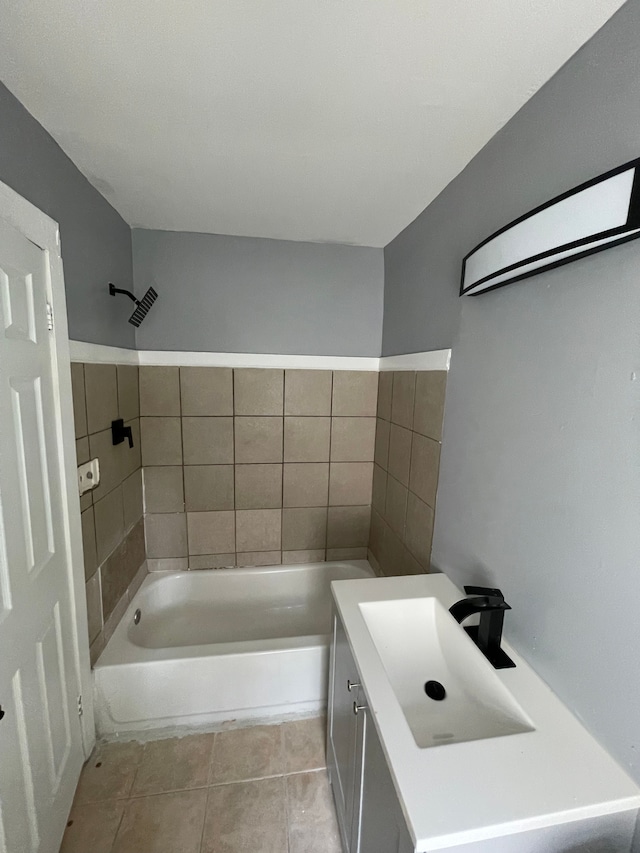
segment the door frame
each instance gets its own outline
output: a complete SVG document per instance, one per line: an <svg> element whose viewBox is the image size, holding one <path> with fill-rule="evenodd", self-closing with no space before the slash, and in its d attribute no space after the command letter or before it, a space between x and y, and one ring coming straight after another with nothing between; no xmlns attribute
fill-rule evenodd
<svg viewBox="0 0 640 853"><path fill-rule="evenodd" d="M76 677L78 695L82 697L81 729L85 759L89 756L95 743L95 733L92 677L88 637L88 624L79 497L77 485L77 463L75 441L66 299L59 229L55 221L0 180L0 216L47 254L47 300L52 307L53 316L52 347L51 351L55 418L55 430L53 447L59 456L62 492L66 499L62 508L64 532L64 545L72 620L74 658L72 671Z"/></svg>

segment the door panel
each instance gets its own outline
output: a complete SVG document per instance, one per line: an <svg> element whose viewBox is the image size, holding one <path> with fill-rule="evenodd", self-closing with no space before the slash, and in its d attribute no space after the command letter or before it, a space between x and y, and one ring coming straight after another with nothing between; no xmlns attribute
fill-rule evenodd
<svg viewBox="0 0 640 853"><path fill-rule="evenodd" d="M0 218L0 649L0 702L5 713L0 728L0 851L10 853L57 853L83 758L81 727L76 707L79 690L74 662L75 649L71 576L67 558L63 481L56 441L58 427L56 402L57 386L52 333L48 327L47 302L51 300L49 255Z"/></svg>
<svg viewBox="0 0 640 853"><path fill-rule="evenodd" d="M365 752L361 807L361 829L359 853L400 853L414 848L404 821L391 775L373 722L369 720L365 730L364 747Z"/></svg>
<svg viewBox="0 0 640 853"><path fill-rule="evenodd" d="M36 342L33 284L33 275L25 274L4 264L4 268L0 268L0 291L4 320L5 336L10 339L31 341Z"/></svg>
<svg viewBox="0 0 640 853"><path fill-rule="evenodd" d="M31 377L27 379L14 379L10 381L12 410L16 443L19 484L22 507L22 523L25 539L25 564L28 571L40 571L54 555L52 513L47 464L42 395L42 385L40 377Z"/></svg>
<svg viewBox="0 0 640 853"><path fill-rule="evenodd" d="M44 723L44 731L48 748L50 785L53 792L57 792L66 766L71 745L69 713L69 708L66 696L66 684L62 634L59 603L55 604L52 619L42 640L37 647L38 672L41 704L43 709Z"/></svg>
<svg viewBox="0 0 640 853"><path fill-rule="evenodd" d="M22 673L19 669L13 676L4 719L2 736L6 743L2 753L8 752L6 767L7 778L12 782L7 791L2 790L3 822L6 847L7 852L20 849L38 850L39 838L32 768L29 756L26 727L26 708L23 695Z"/></svg>
<svg viewBox="0 0 640 853"><path fill-rule="evenodd" d="M347 681L355 682L359 680L358 672L341 622L336 613L334 619L328 736L328 765L340 827L345 845L349 851L352 828L357 719L353 712L353 704L356 694L348 690Z"/></svg>
<svg viewBox="0 0 640 853"><path fill-rule="evenodd" d="M9 568L6 544L6 537L4 529L4 513L2 507L2 494L0 491L0 626L5 620L12 607L11 588L9 574Z"/></svg>
<svg viewBox="0 0 640 853"><path fill-rule="evenodd" d="M351 853L370 853L362 844L362 810L364 781L366 760L366 734L370 723L368 717L368 710L364 708L355 715L356 719L355 742L353 764L353 772L351 783L353 794L351 809L351 828L350 849ZM359 697L357 701L360 706L362 701Z"/></svg>

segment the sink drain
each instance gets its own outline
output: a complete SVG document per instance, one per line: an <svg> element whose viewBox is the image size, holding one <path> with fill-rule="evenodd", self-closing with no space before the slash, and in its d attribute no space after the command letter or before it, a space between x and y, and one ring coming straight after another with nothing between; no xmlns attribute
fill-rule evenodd
<svg viewBox="0 0 640 853"><path fill-rule="evenodd" d="M133 620L135 625L138 625L141 619L141 611L139 608L135 611Z"/></svg>
<svg viewBox="0 0 640 853"><path fill-rule="evenodd" d="M442 701L446 696L446 691L444 687L440 682L434 680L430 680L426 682L424 687L426 695L434 701Z"/></svg>

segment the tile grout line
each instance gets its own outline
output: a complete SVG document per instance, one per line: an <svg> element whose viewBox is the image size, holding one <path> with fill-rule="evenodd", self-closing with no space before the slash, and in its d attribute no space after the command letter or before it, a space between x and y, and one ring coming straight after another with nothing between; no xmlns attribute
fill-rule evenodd
<svg viewBox="0 0 640 853"><path fill-rule="evenodd" d="M290 777L301 776L326 772L326 766L315 766L309 768L290 771L286 770L282 772L259 776L251 776L217 782L208 781L203 784L190 785L183 787L168 788L164 790L154 791L145 791L138 793L130 793L126 795L87 800L76 804L78 808L100 805L106 803L116 803L120 802L126 805L133 801L171 795L231 786L277 779L286 779ZM135 782L134 778L132 789Z"/></svg>
<svg viewBox="0 0 640 853"><path fill-rule="evenodd" d="M134 801L179 794L187 794L205 790L202 832L200 839L200 852L204 843L206 824L211 795L211 788L224 787L276 779L281 779L281 792L284 797L285 827L287 839L287 850L290 850L290 821L288 776L302 776L326 773L326 765L289 770L287 759L285 735L286 723L276 723L279 732L280 772L275 774L230 780L211 784L211 772L214 764L218 736L219 732L212 732L210 752L207 764L206 781L204 785L185 786L161 791L132 793L135 789L136 781L144 764L146 749L149 743L166 740L162 738L142 744L128 791L124 796L109 797L93 800L78 804L80 808L103 803L121 803L122 812L115 828L109 851L113 853L124 820ZM90 759L93 763L100 758L100 747Z"/></svg>
<svg viewBox="0 0 640 853"><path fill-rule="evenodd" d="M182 369L178 366L178 398L180 426L181 460L182 483L183 493L183 501L185 528L187 571L189 570L190 556L190 551L189 530L187 509L186 494L185 462L184 445L183 413L182 396Z"/></svg>
<svg viewBox="0 0 640 853"><path fill-rule="evenodd" d="M284 800L285 822L286 843L287 853L290 853L290 825L289 802L287 777L283 775L283 792ZM281 765L285 770L287 769L285 744L284 727L280 724Z"/></svg>
<svg viewBox="0 0 640 853"><path fill-rule="evenodd" d="M236 449L236 372L237 368L232 368L231 372L232 436L234 493L233 504L233 543L234 565L236 567L238 562L237 541L237 514L236 473L237 466Z"/></svg>
<svg viewBox="0 0 640 853"><path fill-rule="evenodd" d="M282 394L283 405L282 406L282 419L281 472L281 488L280 511L280 563L284 564L284 473L285 469L284 450L285 421L286 405L286 392L287 382L286 384L287 371L283 369L282 374L283 387Z"/></svg>
<svg viewBox="0 0 640 853"><path fill-rule="evenodd" d="M130 795L133 788L140 764L142 760L142 754L136 766L129 791L126 797L114 799L116 802L121 801L123 802L123 809L116 829L113 836L113 840L108 853L113 853L118 836L123 823L126 811L131 799ZM96 755L89 760L94 760L99 757L99 749L96 749ZM95 801L98 802L108 802L108 800Z"/></svg>
<svg viewBox="0 0 640 853"><path fill-rule="evenodd" d="M100 590L101 632L104 628L104 618L102 598L102 578L101 565L98 559L98 554L97 531L95 521L95 507L93 495L90 491L91 501L91 505L86 509L90 509L93 517L93 536L96 558L96 572L93 573L98 575L98 582ZM82 373L82 385L84 400L84 414L87 434L86 437L89 450L89 457L91 460L91 453L89 437L88 416L86 397L85 363L81 365ZM85 578L85 596L86 594L86 586L87 582Z"/></svg>
<svg viewBox="0 0 640 853"><path fill-rule="evenodd" d="M132 795L141 765L143 763L146 750L146 743L141 745L140 756L133 775L127 798L129 800L133 799Z"/></svg>
<svg viewBox="0 0 640 853"><path fill-rule="evenodd" d="M329 517L330 499L331 477L331 461L332 443L334 416L333 412L334 408L333 402L334 398L335 371L331 371L331 378L330 403L329 432L329 447L328 470L327 493L327 511L325 525L325 552L324 559L326 562L329 548Z"/></svg>
<svg viewBox="0 0 640 853"><path fill-rule="evenodd" d="M322 559L327 559L328 543L331 531L330 510L334 508L330 506L329 494L331 483L331 468L332 464L331 455L333 451L332 430L335 425L338 416L335 411L335 402L334 398L336 387L335 383L336 371L327 371L330 376L330 382L329 389L330 393L329 406L330 410L329 414L328 458L326 463L328 468L327 493L326 501L320 502L320 508L326 511L325 536L325 543L322 549ZM281 511L280 522L280 546L280 560L285 552L283 548L284 528L284 494L285 470L283 466L281 479L282 499L279 506L274 507ZM183 384L182 368L178 368L179 372L178 376L180 400L181 434L181 449L184 456L184 434L183 423L185 416L183 404ZM280 384L283 402L282 410L277 413L277 418L282 418L285 425L287 419L284 413L284 403L287 392L287 371L282 370ZM234 439L237 427L237 413L235 409L237 398L237 389L236 384L237 380L236 371L232 368L232 390L234 426ZM234 475L238 465L237 454L237 446L234 440L233 449L233 459ZM238 498L237 493L234 487L234 497L233 510L237 515L238 509ZM280 464L285 465L284 456L284 451L286 443L286 436L283 428L282 449L283 458ZM366 414L354 415L353 419L358 420L371 417L375 422L375 416ZM347 508L361 505L348 502L341 502L336 508L343 507ZM183 458L182 470L183 478L183 491L186 487L186 471ZM187 524L186 538L187 542L187 552L192 547ZM361 464L354 459L353 463L346 461L346 466ZM238 556L236 540L234 548L235 558ZM262 463L247 463L249 468ZM367 501L362 507L369 506L371 502ZM237 541L237 525L235 525L235 535ZM212 467L218 467L219 463L215 463ZM189 553L185 557L189 562ZM304 509L313 508L304 506ZM208 462L205 467L210 467ZM186 515L190 514L185 509ZM263 507L256 507L257 510Z"/></svg>
<svg viewBox="0 0 640 853"><path fill-rule="evenodd" d="M205 802L205 806L203 815L202 828L200 837L200 841L198 849L199 853L203 853L205 832L207 824L207 819L209 806L210 788L207 788L206 791Z"/></svg>
<svg viewBox="0 0 640 853"><path fill-rule="evenodd" d="M211 778L211 773L214 760L214 756L216 743L216 733L214 732L212 737L211 750L207 770L207 781L208 785L206 790L204 814L199 848L198 847L199 853L203 853L205 832L207 824L207 819L209 807L210 791L209 783ZM234 481L234 507L235 505L235 479Z"/></svg>
<svg viewBox="0 0 640 853"><path fill-rule="evenodd" d="M413 387L413 402L410 421L411 425L410 429L411 433L409 459L409 467L407 489L408 494L410 490L411 474L411 470L414 452L414 430L416 394L417 382L417 372L414 372ZM408 548L406 544L406 539L408 512L408 506L409 502L407 497L407 501L405 507L403 526L401 538L402 543Z"/></svg>
<svg viewBox="0 0 640 853"><path fill-rule="evenodd" d="M117 826L113 836L113 840L110 846L108 853L113 853L119 832L123 823L125 814L129 800L126 800L124 803L121 815Z"/></svg>
<svg viewBox="0 0 640 853"><path fill-rule="evenodd" d="M393 401L394 391L397 375L397 371L391 371L391 384L389 408L389 436L387 446L387 464L386 468L387 478L387 488L385 491L385 506L384 513L381 517L384 526L383 533L383 542L387 535L387 531L392 529L387 519L388 482L389 474L389 464L391 445L391 431L394 424L393 417ZM381 560L385 549L383 546L381 554L376 556ZM405 517L403 520L403 529L406 522L406 507L405 509ZM386 575L384 568L381 564L382 575Z"/></svg>
<svg viewBox="0 0 640 853"><path fill-rule="evenodd" d="M215 759L215 755L217 740L217 734L219 733L214 732L213 735L211 750L207 771L207 786L210 787L211 785L211 778Z"/></svg>
<svg viewBox="0 0 640 853"><path fill-rule="evenodd" d="M143 527L144 541L145 559L147 562L147 571L148 569L147 542L146 527L146 493L144 469L142 441L142 416L140 371L140 367L137 368L138 384L138 413L140 424L140 460L142 485Z"/></svg>

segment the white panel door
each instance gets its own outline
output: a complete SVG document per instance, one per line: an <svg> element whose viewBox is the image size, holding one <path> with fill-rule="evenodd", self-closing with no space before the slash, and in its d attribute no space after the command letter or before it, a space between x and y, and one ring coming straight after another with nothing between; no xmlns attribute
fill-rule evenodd
<svg viewBox="0 0 640 853"><path fill-rule="evenodd" d="M0 853L57 853L83 760L82 736L77 704L79 690L75 659L74 610L65 536L65 495L57 446L55 357L47 313L50 285L50 256L0 217L0 707Z"/></svg>

